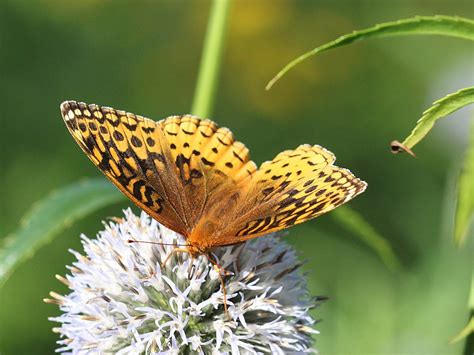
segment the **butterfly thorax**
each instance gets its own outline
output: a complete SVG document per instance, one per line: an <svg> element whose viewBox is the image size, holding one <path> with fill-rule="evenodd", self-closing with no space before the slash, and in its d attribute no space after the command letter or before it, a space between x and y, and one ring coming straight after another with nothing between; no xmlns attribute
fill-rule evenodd
<svg viewBox="0 0 474 355"><path fill-rule="evenodd" d="M218 232L217 229L217 225L211 221L205 221L192 230L186 238L189 245L190 253L203 254L208 253L212 249L219 244L217 241Z"/></svg>

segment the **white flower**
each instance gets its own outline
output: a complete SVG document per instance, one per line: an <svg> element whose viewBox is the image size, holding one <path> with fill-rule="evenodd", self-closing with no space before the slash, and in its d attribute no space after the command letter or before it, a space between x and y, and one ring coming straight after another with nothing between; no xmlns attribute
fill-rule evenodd
<svg viewBox="0 0 474 355"><path fill-rule="evenodd" d="M150 241L168 244L185 244L184 238L161 225L144 213L139 218L127 209L124 220L108 224L95 241L82 236L85 256L72 250L77 259L69 269L72 275L56 277L70 287L72 293L62 296L53 292L47 302L59 304L63 315L50 319L61 324L54 330L61 335L59 352L79 353L158 354L198 353L203 354L263 354L306 353L311 352L311 335L318 332L311 327L315 322L307 312L321 299L308 297L305 280L300 274L295 251L274 235L258 238L241 245L216 249L214 255L222 266L233 274L224 278L227 294L228 314L224 311L222 290L218 273L206 257L201 256L193 260L188 253L173 253L164 266L162 264L175 247L171 245L162 245L142 243L127 243L129 239Z"/></svg>

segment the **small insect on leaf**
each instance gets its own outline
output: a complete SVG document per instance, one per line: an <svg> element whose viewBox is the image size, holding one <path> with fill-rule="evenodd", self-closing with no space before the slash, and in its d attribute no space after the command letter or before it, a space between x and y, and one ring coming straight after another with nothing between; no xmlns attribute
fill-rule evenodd
<svg viewBox="0 0 474 355"><path fill-rule="evenodd" d="M394 140L390 143L391 151L393 154L397 154L403 152L405 152L416 158L416 156L414 152L410 149L398 141L396 140Z"/></svg>

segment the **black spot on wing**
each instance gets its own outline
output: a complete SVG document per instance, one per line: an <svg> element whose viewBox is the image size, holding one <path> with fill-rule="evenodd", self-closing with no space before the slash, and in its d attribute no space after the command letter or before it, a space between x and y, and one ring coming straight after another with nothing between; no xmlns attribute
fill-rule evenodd
<svg viewBox="0 0 474 355"><path fill-rule="evenodd" d="M204 164L208 166L212 166L211 167L215 165L216 164L212 162L207 160L206 158L202 157L201 160L203 163Z"/></svg>

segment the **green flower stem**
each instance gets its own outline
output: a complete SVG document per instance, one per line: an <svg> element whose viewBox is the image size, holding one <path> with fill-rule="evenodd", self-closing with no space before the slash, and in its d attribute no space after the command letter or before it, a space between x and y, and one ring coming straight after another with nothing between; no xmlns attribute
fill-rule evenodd
<svg viewBox="0 0 474 355"><path fill-rule="evenodd" d="M198 77L191 112L193 114L204 118L208 117L212 114L212 110L218 79L219 70L221 62L225 36L227 27L231 4L232 0L213 0L210 16L208 23Z"/></svg>

